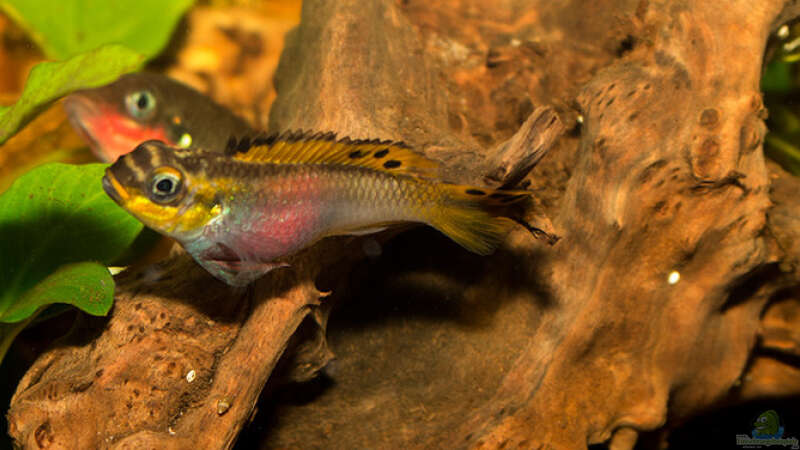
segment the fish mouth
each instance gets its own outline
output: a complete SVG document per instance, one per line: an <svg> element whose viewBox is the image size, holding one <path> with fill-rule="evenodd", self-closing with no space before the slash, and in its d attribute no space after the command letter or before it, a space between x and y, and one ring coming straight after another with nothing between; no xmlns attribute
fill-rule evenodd
<svg viewBox="0 0 800 450"><path fill-rule="evenodd" d="M71 125L76 132L89 146L97 158L104 162L113 162L121 156L130 152L140 143L152 139L169 142L164 126L145 126L122 114L111 106L104 103L89 93L78 93L68 95L63 105Z"/></svg>
<svg viewBox="0 0 800 450"><path fill-rule="evenodd" d="M64 101L63 106L67 114L68 119L71 125L76 132L90 147L95 153L102 158L101 145L99 141L93 133L92 127L90 123L101 114L92 100L81 94L74 93L66 97Z"/></svg>
<svg viewBox="0 0 800 450"><path fill-rule="evenodd" d="M122 205L126 196L124 193L124 189L119 183L111 172L107 169L106 173L102 179L102 184L103 188L107 195L113 199L117 204Z"/></svg>

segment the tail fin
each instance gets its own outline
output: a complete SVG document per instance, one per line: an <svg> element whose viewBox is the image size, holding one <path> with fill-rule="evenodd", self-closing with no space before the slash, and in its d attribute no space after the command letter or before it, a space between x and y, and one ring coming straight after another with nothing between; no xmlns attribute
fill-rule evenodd
<svg viewBox="0 0 800 450"><path fill-rule="evenodd" d="M502 191L470 186L444 184L440 186L444 194L444 199L432 212L428 223L468 250L481 255L491 254L501 243L515 223L512 219L505 217L499 217L502 210L529 198L530 193L523 191Z"/></svg>

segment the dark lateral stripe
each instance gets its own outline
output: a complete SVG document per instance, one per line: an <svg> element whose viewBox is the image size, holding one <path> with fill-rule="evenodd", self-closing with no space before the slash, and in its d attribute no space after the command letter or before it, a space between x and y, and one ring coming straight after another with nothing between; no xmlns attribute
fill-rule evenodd
<svg viewBox="0 0 800 450"><path fill-rule="evenodd" d="M476 189L468 189L467 188L466 193L470 195L481 196L486 195L486 192Z"/></svg>

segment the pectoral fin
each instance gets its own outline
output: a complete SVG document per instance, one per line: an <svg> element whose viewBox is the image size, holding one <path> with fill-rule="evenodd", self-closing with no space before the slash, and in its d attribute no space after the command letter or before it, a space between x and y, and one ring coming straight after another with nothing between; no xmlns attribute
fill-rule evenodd
<svg viewBox="0 0 800 450"><path fill-rule="evenodd" d="M199 264L216 278L232 286L245 286L253 282L273 270L284 267L289 267L289 264L284 262L262 262L219 260L211 260L195 259Z"/></svg>
<svg viewBox="0 0 800 450"><path fill-rule="evenodd" d="M232 286L244 286L251 283L271 271L283 267L289 267L288 263L276 261L271 261L267 262L244 259L229 247L221 243L217 243L215 246L208 249L197 256L193 255L194 259L205 269L216 278Z"/></svg>

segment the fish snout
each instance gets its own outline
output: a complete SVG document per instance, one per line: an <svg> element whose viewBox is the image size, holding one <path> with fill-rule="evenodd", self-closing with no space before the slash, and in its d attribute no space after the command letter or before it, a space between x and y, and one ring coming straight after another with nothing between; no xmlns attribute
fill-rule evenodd
<svg viewBox="0 0 800 450"><path fill-rule="evenodd" d="M110 171L110 169L107 169L105 174L102 179L102 184L103 188L107 195L113 199L117 203L121 205L123 200L123 196L121 192L119 192L120 185L115 180L113 175Z"/></svg>
<svg viewBox="0 0 800 450"><path fill-rule="evenodd" d="M93 151L105 161L108 160L98 151L101 147L100 143L94 131L94 123L101 114L96 105L89 97L79 93L73 93L66 97L63 104L69 122L78 135L91 147Z"/></svg>

